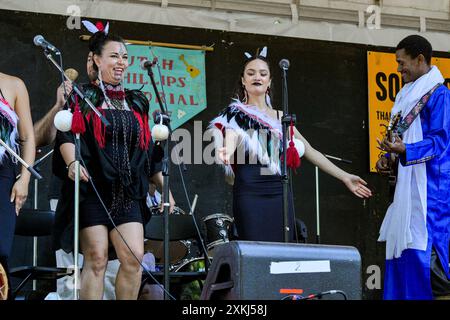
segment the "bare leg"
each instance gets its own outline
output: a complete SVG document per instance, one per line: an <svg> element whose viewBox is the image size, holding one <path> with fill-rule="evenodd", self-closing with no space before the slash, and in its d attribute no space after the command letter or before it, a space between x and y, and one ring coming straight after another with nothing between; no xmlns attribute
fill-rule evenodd
<svg viewBox="0 0 450 320"><path fill-rule="evenodd" d="M133 255L125 244L116 230L112 230L110 233L111 240L115 248L119 260L121 264L116 279L116 300L136 300L138 296L141 280L142 272L140 262L142 261L144 248L143 247L144 238L143 237L143 228L142 223L132 222L118 226L118 229L121 233L138 260Z"/></svg>
<svg viewBox="0 0 450 320"><path fill-rule="evenodd" d="M80 243L84 258L83 269L81 275L80 299L85 300L102 300L104 288L104 277L108 259L108 231L106 226L99 225L82 229L80 232Z"/></svg>

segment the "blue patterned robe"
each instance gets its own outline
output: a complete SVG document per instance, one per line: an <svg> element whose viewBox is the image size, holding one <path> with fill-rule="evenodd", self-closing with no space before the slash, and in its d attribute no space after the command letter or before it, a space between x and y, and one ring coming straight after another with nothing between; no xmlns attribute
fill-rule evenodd
<svg viewBox="0 0 450 320"><path fill-rule="evenodd" d="M430 264L431 250L433 246L448 279L450 279L449 266L450 215L450 91L445 86L441 86L433 94L420 114L420 118L423 134L423 140L412 144L406 144L406 152L399 157L403 166L412 165L426 161L427 185L427 218L428 244L426 251L411 249L403 250L401 257L386 261L386 266L384 284L384 299L432 299Z"/></svg>

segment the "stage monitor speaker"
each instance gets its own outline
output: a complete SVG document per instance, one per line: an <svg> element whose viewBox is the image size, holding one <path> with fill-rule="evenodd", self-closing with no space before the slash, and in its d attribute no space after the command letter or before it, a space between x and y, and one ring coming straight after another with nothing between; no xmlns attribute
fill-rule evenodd
<svg viewBox="0 0 450 320"><path fill-rule="evenodd" d="M303 292L296 294L296 298L303 298L309 295L332 290L341 290L345 296L338 292L324 295L320 298L325 299L348 299L357 300L361 299L361 258L357 248L346 246L341 246L245 241L232 241L220 245L215 248L213 260L208 272L201 295L201 299L208 300L275 300L288 299L290 294L294 292Z"/></svg>

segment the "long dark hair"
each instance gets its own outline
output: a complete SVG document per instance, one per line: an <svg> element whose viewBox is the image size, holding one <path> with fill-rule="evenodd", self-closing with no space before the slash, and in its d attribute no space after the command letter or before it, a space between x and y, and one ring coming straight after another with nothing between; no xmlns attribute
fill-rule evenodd
<svg viewBox="0 0 450 320"><path fill-rule="evenodd" d="M267 64L269 72L272 79L272 75L270 63L267 58L264 57L257 54L247 59L246 59L244 63L233 93L233 98L237 99L242 102L246 102L247 98L246 90L245 89L242 83L242 79L244 76L245 69L248 64L253 61L258 59L265 62ZM270 88L268 90L268 94L271 102L272 100L273 102L273 83L272 81Z"/></svg>
<svg viewBox="0 0 450 320"><path fill-rule="evenodd" d="M107 35L104 31L99 31L94 34L93 34L89 40L89 50L95 55L101 56L104 46L109 42L119 42L124 44L125 46L125 42L122 37L121 37L117 35L108 33ZM95 71L98 71L98 67L93 58L93 66Z"/></svg>

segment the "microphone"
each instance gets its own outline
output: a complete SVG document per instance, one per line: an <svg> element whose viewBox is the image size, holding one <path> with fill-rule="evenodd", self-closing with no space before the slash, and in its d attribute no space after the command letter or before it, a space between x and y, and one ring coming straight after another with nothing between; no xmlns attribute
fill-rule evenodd
<svg viewBox="0 0 450 320"><path fill-rule="evenodd" d="M46 41L42 35L36 35L33 40L33 41L36 46L39 46L47 50L49 50L57 54L61 53L60 52L57 48L50 43L51 42Z"/></svg>
<svg viewBox="0 0 450 320"><path fill-rule="evenodd" d="M281 69L286 70L289 68L290 64L289 60L287 59L282 59L281 61L280 59L279 65Z"/></svg>
<svg viewBox="0 0 450 320"><path fill-rule="evenodd" d="M340 161L345 163L352 164L352 161L350 160L345 159L333 156L326 154L324 154L324 156L330 159L332 159Z"/></svg>
<svg viewBox="0 0 450 320"><path fill-rule="evenodd" d="M151 68L157 63L157 59L156 56L153 60L153 61L146 60L142 60L140 64L140 66L142 70L146 70Z"/></svg>

